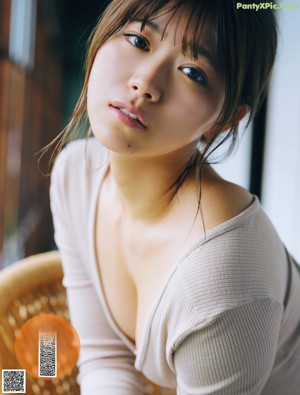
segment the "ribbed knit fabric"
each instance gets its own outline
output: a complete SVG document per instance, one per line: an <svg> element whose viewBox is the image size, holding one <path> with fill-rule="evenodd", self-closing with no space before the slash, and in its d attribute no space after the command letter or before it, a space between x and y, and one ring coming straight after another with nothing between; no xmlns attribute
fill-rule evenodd
<svg viewBox="0 0 300 395"><path fill-rule="evenodd" d="M61 252L64 271L64 284L67 290L71 319L81 339L81 351L78 363L80 370L79 381L82 395L141 395L150 393L143 381L144 376L161 387L173 388L176 395L300 395L300 269L286 251L276 232L256 198L246 210L234 218L208 231L205 237L200 235L181 255L173 265L148 314L147 322L140 349L135 351L134 345L119 329L110 314L102 291L95 251L94 231L96 203L103 176L108 166L107 151L94 139L90 139L86 146L85 140L72 143L59 156L52 175L51 188L51 205L55 228L55 239Z"/></svg>

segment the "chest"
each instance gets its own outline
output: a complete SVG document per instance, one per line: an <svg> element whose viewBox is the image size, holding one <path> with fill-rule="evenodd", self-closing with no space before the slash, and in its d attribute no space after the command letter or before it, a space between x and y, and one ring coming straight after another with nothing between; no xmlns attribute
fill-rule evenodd
<svg viewBox="0 0 300 395"><path fill-rule="evenodd" d="M102 212L101 219L99 213L95 232L97 260L102 288L107 306L113 319L121 331L139 348L151 308L155 302L177 258L178 248L174 249L174 244L170 242L169 232L156 227L143 231L139 228L126 234L126 230L119 223L114 221Z"/></svg>

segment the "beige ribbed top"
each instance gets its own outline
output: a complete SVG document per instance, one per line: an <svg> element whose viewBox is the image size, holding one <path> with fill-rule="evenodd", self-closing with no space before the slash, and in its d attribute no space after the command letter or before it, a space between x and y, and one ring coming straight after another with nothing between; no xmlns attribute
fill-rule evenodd
<svg viewBox="0 0 300 395"><path fill-rule="evenodd" d="M108 165L106 150L94 139L90 139L85 148L85 141L78 141L70 144L57 161L52 176L50 196L55 229L55 238L62 255L64 271L64 284L67 289L71 319L81 339L81 351L78 363L80 370L79 381L82 395L134 395L151 394L151 389L144 385L143 376L162 387L173 388L173 393L179 395L300 395L300 269L288 254L256 197L246 210L234 218L208 231L206 237L200 236L178 257L152 305L140 348L136 350L131 342L119 329L112 318L106 305L99 277L95 256L94 231L96 201L103 176Z"/></svg>

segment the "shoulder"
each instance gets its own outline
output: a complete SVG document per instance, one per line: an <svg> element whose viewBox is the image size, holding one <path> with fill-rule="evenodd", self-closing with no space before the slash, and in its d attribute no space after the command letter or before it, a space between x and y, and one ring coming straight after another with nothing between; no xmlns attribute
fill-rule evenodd
<svg viewBox="0 0 300 395"><path fill-rule="evenodd" d="M183 302L181 306L188 305L193 306L197 313L196 318L202 322L209 320L223 312L254 300L259 299L270 298L282 303L284 296L287 276L286 253L284 246L273 226L264 212L256 196L250 205L245 210L212 228L207 230L206 234L198 236L181 255L177 269L169 285L170 298L172 309L176 310L181 298ZM181 289L179 299L177 289Z"/></svg>
<svg viewBox="0 0 300 395"><path fill-rule="evenodd" d="M91 183L89 182L93 177L97 176L97 172L101 171L105 164L108 160L108 156L106 148L99 144L97 140L93 138L87 140L85 139L76 140L71 142L60 152L55 161L51 175L51 186L57 185L57 188L62 188L66 193L67 189L78 188L83 183L86 187Z"/></svg>
<svg viewBox="0 0 300 395"><path fill-rule="evenodd" d="M107 156L107 152L106 148L101 145L95 138L89 138L88 140L84 139L75 140L66 145L66 147L60 152L55 161L53 170L53 174L59 172L67 172L72 173L72 168L75 168L76 170L84 165L87 167L89 166L94 167L100 166L104 163Z"/></svg>
<svg viewBox="0 0 300 395"><path fill-rule="evenodd" d="M108 162L107 150L102 146L93 138L87 140L83 139L74 141L68 144L59 154L56 160L51 174L50 193L51 207L61 207L62 212L67 208L77 215L78 211L82 212L91 204L91 200L95 193L105 166Z"/></svg>
<svg viewBox="0 0 300 395"><path fill-rule="evenodd" d="M184 213L184 217L193 222L193 226L189 237L194 238L198 235L204 234L209 231L217 227L238 216L250 207L254 199L253 195L248 191L240 186L227 181L223 179L208 165L202 173L201 182L201 204L199 210L199 189L197 175L189 177L181 188L180 195L181 208ZM197 211L197 217L195 215Z"/></svg>
<svg viewBox="0 0 300 395"><path fill-rule="evenodd" d="M205 224L206 229L211 229L235 217L247 209L251 204L253 200L253 196L247 190L240 186L223 179L210 167L204 172L202 191L202 205Z"/></svg>

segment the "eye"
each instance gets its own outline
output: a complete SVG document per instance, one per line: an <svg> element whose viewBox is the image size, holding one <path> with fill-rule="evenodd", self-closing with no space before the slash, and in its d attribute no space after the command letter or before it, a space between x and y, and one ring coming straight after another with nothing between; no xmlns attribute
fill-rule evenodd
<svg viewBox="0 0 300 395"><path fill-rule="evenodd" d="M201 70L197 68L189 66L182 66L180 69L187 77L199 84L206 86L208 86L208 79L205 73Z"/></svg>
<svg viewBox="0 0 300 395"><path fill-rule="evenodd" d="M146 39L136 33L124 33L124 35L127 41L132 45L143 50L147 50L149 49L148 44Z"/></svg>

